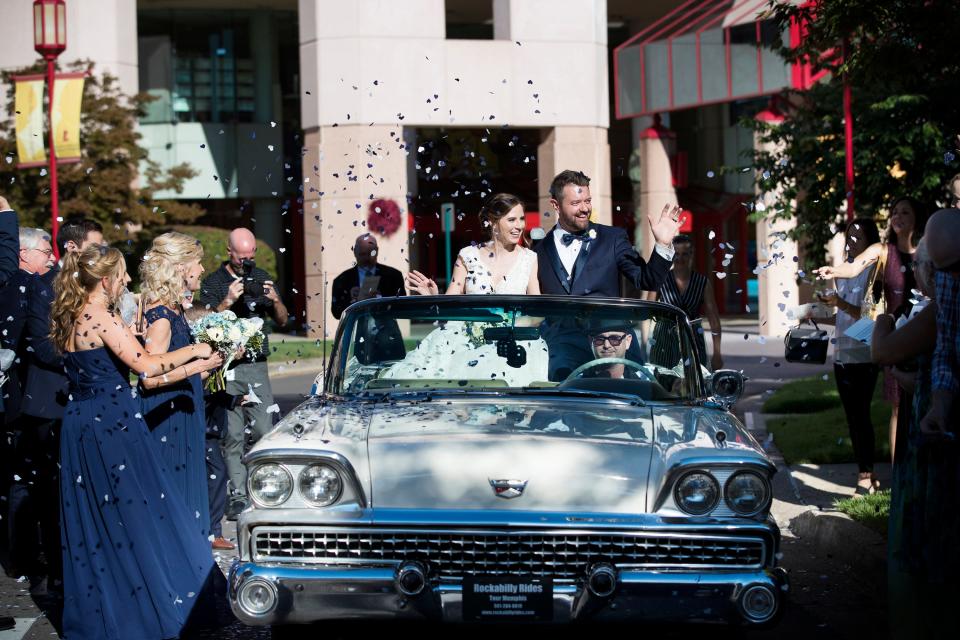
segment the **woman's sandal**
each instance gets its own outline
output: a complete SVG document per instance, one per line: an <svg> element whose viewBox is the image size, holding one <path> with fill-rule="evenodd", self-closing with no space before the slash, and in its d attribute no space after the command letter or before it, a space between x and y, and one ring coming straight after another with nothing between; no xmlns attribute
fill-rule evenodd
<svg viewBox="0 0 960 640"><path fill-rule="evenodd" d="M875 493L874 482L869 476L862 476L858 478L855 492L855 496L863 496Z"/></svg>

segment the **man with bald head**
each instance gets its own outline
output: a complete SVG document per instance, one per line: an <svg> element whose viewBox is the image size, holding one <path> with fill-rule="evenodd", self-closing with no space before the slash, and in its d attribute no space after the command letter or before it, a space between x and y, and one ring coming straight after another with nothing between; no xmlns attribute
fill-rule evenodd
<svg viewBox="0 0 960 640"><path fill-rule="evenodd" d="M335 278L332 287L331 313L338 320L344 309L357 301L373 297L405 295L404 278L400 271L388 266L378 264L378 244L376 239L371 233L364 233L356 239L353 250L357 265L346 270Z"/></svg>
<svg viewBox="0 0 960 640"><path fill-rule="evenodd" d="M921 422L921 431L930 437L956 439L958 408L956 400L960 387L960 243L956 242L960 234L960 208L938 210L927 222L925 236L928 254L936 270L935 280L937 309L937 344L932 365L932 400L930 410Z"/></svg>
<svg viewBox="0 0 960 640"><path fill-rule="evenodd" d="M266 411L274 402L267 366L269 343L265 338L261 353L250 354L227 372L227 392L237 398L227 415L226 433L222 434L223 455L228 475L229 502L226 511L227 519L233 519L247 506L246 489L246 469L240 460L248 448L273 427L272 415ZM239 318L260 317L272 317L279 327L284 327L289 321L287 309L277 293L268 273L255 265L256 238L250 230L238 227L230 233L227 245L228 260L203 281L194 304L216 311L232 310ZM239 402L243 395L255 398L255 401Z"/></svg>

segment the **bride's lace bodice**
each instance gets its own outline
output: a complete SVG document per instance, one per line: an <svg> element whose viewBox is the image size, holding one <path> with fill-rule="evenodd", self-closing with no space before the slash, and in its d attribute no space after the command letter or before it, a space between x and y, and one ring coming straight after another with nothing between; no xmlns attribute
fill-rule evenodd
<svg viewBox="0 0 960 640"><path fill-rule="evenodd" d="M519 254L514 265L500 282L493 282L492 273L480 258L481 252L490 250L477 246L467 246L460 251L459 256L463 261L468 271L465 284L465 294L495 294L518 295L526 294L530 277L537 258L534 252L523 247L518 247ZM492 259L488 255L487 262Z"/></svg>

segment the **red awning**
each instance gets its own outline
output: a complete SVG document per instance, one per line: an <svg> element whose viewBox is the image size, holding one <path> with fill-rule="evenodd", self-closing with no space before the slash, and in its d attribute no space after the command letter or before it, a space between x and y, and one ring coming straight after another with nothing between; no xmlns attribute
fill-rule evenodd
<svg viewBox="0 0 960 640"><path fill-rule="evenodd" d="M792 69L778 54L763 45L772 42L777 35L775 24L766 18L768 0L686 0L614 50L614 66L616 115L619 119L773 94L793 84ZM794 35L792 30L785 39L792 42Z"/></svg>

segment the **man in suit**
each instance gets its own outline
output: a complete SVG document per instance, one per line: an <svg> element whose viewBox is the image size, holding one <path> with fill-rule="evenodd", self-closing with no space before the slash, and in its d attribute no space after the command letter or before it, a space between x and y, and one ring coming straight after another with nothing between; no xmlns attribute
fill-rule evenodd
<svg viewBox="0 0 960 640"><path fill-rule="evenodd" d="M679 231L679 208L666 206L660 214L648 213L648 221L656 243L655 249L648 262L644 261L630 243L624 230L591 222L592 206L588 177L580 171L565 170L555 177L550 188L550 203L558 216L558 224L534 248L539 261L538 276L542 295L620 297L620 279L622 275L639 290L656 290L669 274L674 252L672 241ZM582 331L565 325L551 325L548 320L543 330L550 349L550 380L559 380L592 357L590 346Z"/></svg>
<svg viewBox="0 0 960 640"><path fill-rule="evenodd" d="M11 208L8 202L4 197L0 195L0 282L6 282L18 269L19 242L18 233L18 222L16 214ZM7 443L8 439L5 432L0 439L0 468L8 471L11 467L11 455ZM6 496L9 484L13 479L3 472L0 476L0 496ZM0 616L0 630L12 629L15 625L15 619L11 616ZM0 387L0 426L5 422L2 394L2 387ZM0 515L6 517L7 510L0 508ZM0 317L0 328L4 328L5 320ZM0 539L6 538L0 534Z"/></svg>
<svg viewBox="0 0 960 640"><path fill-rule="evenodd" d="M50 238L43 230L24 228L19 231L20 249L20 273L11 279L23 313L17 345L19 391L16 415L12 421L14 452L14 476L9 491L9 519L11 557L22 566L16 573L37 576L43 571L38 563L37 536L38 524L47 566L47 591L58 595L62 579L59 522L59 426L67 400L67 379L64 374L62 357L49 340L50 309L54 296L52 286L47 280L54 264Z"/></svg>
<svg viewBox="0 0 960 640"><path fill-rule="evenodd" d="M357 301L373 297L405 296L404 279L402 273L395 268L378 264L378 244L376 239L370 232L357 237L353 250L357 265L339 274L333 281L331 308L332 315L338 319L346 308ZM376 287L365 287L364 283L369 276L378 278Z"/></svg>

